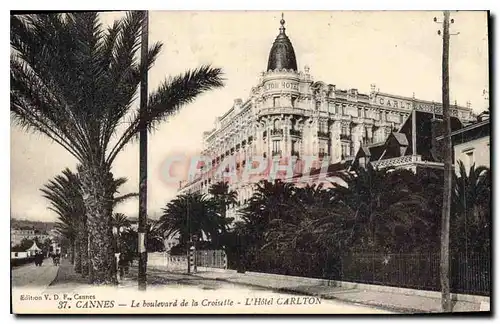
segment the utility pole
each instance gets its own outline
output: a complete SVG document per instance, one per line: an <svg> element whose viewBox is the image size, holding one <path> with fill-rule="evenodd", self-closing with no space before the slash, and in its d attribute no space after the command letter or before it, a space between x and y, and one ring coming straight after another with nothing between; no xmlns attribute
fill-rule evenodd
<svg viewBox="0 0 500 324"><path fill-rule="evenodd" d="M147 259L146 242L147 220L147 152L148 148L147 143L147 139L148 131L146 122L142 118L141 123L139 145L139 177L140 181L139 190L139 211L138 234L138 251L139 257L138 280L138 286L139 290L146 290L147 282ZM142 23L141 48L141 69L140 98L140 113L143 118L146 112L148 91L148 72L147 68L148 46L148 11L144 11L144 19Z"/></svg>
<svg viewBox="0 0 500 324"><path fill-rule="evenodd" d="M189 189L188 193L187 202L187 223L188 235L187 240L188 238L187 249L187 273L190 274L191 272L191 261L190 257L191 237L191 232L190 213L190 206L191 192Z"/></svg>
<svg viewBox="0 0 500 324"><path fill-rule="evenodd" d="M442 37L443 41L442 64L442 99L444 131L444 143L443 147L444 169L444 182L442 214L441 233L440 279L442 295L442 311L451 313L452 309L450 291L450 253L449 248L451 201L452 185L452 154L451 131L450 113L449 92L449 50L450 34L449 30L450 22L450 11L443 11L443 28ZM437 17L433 20L437 23ZM437 35L441 35L440 30ZM454 23L452 18L451 23Z"/></svg>

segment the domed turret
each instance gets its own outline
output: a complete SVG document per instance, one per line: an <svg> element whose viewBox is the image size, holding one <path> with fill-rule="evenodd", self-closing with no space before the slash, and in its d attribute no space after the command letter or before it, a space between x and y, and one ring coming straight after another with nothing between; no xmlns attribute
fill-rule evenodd
<svg viewBox="0 0 500 324"><path fill-rule="evenodd" d="M292 70L297 71L297 64L295 55L293 47L288 37L285 33L285 26L284 28L285 21L282 13L282 18L280 22L281 26L279 27L280 32L274 42L270 52L268 62L267 71L271 70L282 69Z"/></svg>

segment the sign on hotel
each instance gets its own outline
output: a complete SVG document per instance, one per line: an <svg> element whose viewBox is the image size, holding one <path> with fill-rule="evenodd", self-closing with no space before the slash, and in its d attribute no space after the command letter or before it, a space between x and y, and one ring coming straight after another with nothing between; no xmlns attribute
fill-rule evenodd
<svg viewBox="0 0 500 324"><path fill-rule="evenodd" d="M283 81L281 82L270 82L265 84L265 91L273 90L278 89L299 90L298 83L295 83Z"/></svg>

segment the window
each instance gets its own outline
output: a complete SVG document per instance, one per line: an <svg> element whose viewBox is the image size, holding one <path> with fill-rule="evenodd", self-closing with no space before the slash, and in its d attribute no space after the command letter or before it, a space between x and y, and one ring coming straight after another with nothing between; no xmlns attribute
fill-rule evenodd
<svg viewBox="0 0 500 324"><path fill-rule="evenodd" d="M273 107L278 107L279 105L279 97L273 97Z"/></svg>
<svg viewBox="0 0 500 324"><path fill-rule="evenodd" d="M280 148L280 141L278 140L274 140L273 143L273 152L278 152Z"/></svg>
<svg viewBox="0 0 500 324"><path fill-rule="evenodd" d="M295 108L296 102L297 97L296 99L296 97L292 97L291 100L291 104L292 108Z"/></svg>
<svg viewBox="0 0 500 324"><path fill-rule="evenodd" d="M321 106L321 102L320 101L316 101L316 110L319 110Z"/></svg>
<svg viewBox="0 0 500 324"><path fill-rule="evenodd" d="M468 151L470 152L466 152L467 159L466 163L468 163L468 167L470 168L474 163L474 158L473 151Z"/></svg>
<svg viewBox="0 0 500 324"><path fill-rule="evenodd" d="M358 108L358 117L362 117L362 109L360 108Z"/></svg>

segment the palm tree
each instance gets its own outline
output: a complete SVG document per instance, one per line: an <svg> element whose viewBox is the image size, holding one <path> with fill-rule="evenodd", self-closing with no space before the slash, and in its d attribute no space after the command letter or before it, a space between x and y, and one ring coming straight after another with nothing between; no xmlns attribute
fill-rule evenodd
<svg viewBox="0 0 500 324"><path fill-rule="evenodd" d="M274 219L280 219L287 220L292 218L295 216L287 211L289 204L295 193L295 188L293 184L276 180L273 183L266 180L262 180L254 186L256 186L255 190L246 207L241 210L242 217L245 222L251 226L254 227L255 233L263 233L270 222Z"/></svg>
<svg viewBox="0 0 500 324"><path fill-rule="evenodd" d="M218 207L222 217L226 217L227 208L232 205L237 204L237 192L229 189L228 182L221 181L212 185L209 189L209 193L217 203Z"/></svg>
<svg viewBox="0 0 500 324"><path fill-rule="evenodd" d="M84 275L88 274L88 258L87 254L88 238L85 219L86 217L84 204L78 175L66 168L62 171L62 175L57 175L54 179L49 181L40 191L43 193L43 197L49 200L50 204L49 209L55 212L59 218L56 224L56 230L70 241L72 254L74 258L75 271Z"/></svg>
<svg viewBox="0 0 500 324"><path fill-rule="evenodd" d="M164 232L160 225L159 221L153 222L155 221L151 221L148 225L147 231L147 235L146 250L152 252L163 251L165 246L164 243Z"/></svg>
<svg viewBox="0 0 500 324"><path fill-rule="evenodd" d="M466 256L471 252L485 252L489 251L490 227L491 223L490 214L491 180L491 174L489 168L472 165L467 173L467 171L462 161L459 161L459 174L454 174L453 181L452 210L453 220L451 224L453 230L451 231L452 239L451 243L454 251L465 251Z"/></svg>
<svg viewBox="0 0 500 324"><path fill-rule="evenodd" d="M143 123L152 129L184 105L191 102L203 93L223 85L220 69L203 66L167 80L150 94L147 107L140 113L138 109L132 107L140 80L141 65L136 61L141 35L141 24L144 17L144 12L131 12L105 30L100 23L98 14L94 12L85 13L37 14L22 16L11 16L11 116L20 127L43 134L66 149L81 165L80 176L87 218L86 222L93 239L89 243L91 270L91 282L98 284L116 284L116 278L109 269L113 269L112 233L110 221L112 194L105 185L112 182L111 167L117 156L128 143L136 137ZM148 50L147 69L152 66L162 47L160 43L156 43Z"/></svg>
<svg viewBox="0 0 500 324"><path fill-rule="evenodd" d="M417 221L426 222L425 218L421 217L417 211L426 206L426 200L420 193L414 191L414 187L418 187L418 179L412 171L400 169L375 169L370 163L366 168L354 167L350 173L339 173L338 177L346 183L346 187L334 183L333 197L335 201L333 219L326 218L325 222L335 223L335 218L338 214L343 215L341 219L349 233L343 245L373 251L378 250L387 252L405 248L405 245L412 245L405 232ZM399 237L403 239L397 245L394 239Z"/></svg>
<svg viewBox="0 0 500 324"><path fill-rule="evenodd" d="M205 195L197 193L189 193L178 196L167 204L158 222L158 226L164 231L166 237L178 234L180 235L180 243L184 245L191 240L191 236L195 235L200 239L205 236L212 241L218 237L227 226L225 219L221 217L218 213L217 203Z"/></svg>
<svg viewBox="0 0 500 324"><path fill-rule="evenodd" d="M51 205L49 209L55 212L59 217L56 228L60 234L71 242L71 246L72 254L75 258L75 271L81 273L85 276L89 273L88 247L89 235L86 225L86 214L82 193L80 177L66 168L62 173L51 180L41 190L44 197L48 199ZM113 193L113 199L112 203L113 207L120 203L137 196L137 193L130 193L119 196L115 196L119 191L119 187L126 183L127 179L123 178L113 179L112 183L107 185Z"/></svg>
<svg viewBox="0 0 500 324"><path fill-rule="evenodd" d="M112 222L112 226L118 230L119 232L120 228L125 228L130 227L131 224L127 216L122 213L114 213L113 215Z"/></svg>

